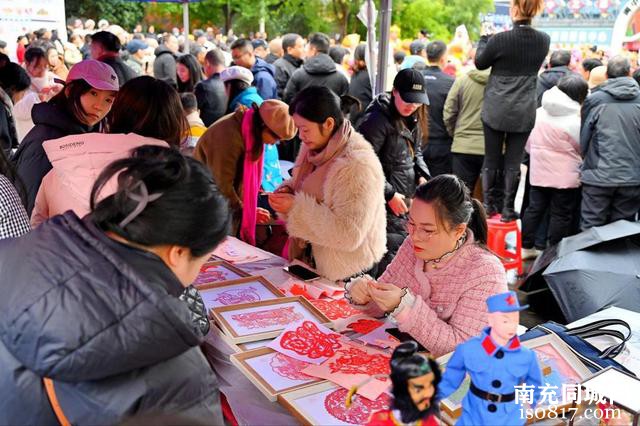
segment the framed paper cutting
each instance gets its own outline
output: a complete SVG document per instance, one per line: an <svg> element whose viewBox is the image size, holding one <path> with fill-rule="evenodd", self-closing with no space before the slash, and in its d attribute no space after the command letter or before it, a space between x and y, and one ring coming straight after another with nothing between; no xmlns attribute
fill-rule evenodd
<svg viewBox="0 0 640 426"><path fill-rule="evenodd" d="M325 380L303 374L301 370L310 365L303 361L296 360L292 358L268 348L261 348L231 355L231 362L238 367L243 374L271 401L276 401L279 394L285 392L296 390L311 385L323 382Z"/></svg>
<svg viewBox="0 0 640 426"><path fill-rule="evenodd" d="M359 425L366 424L370 416L377 411L388 410L390 406L390 396L386 393L381 394L376 400L369 400L359 395L355 395L349 408L345 407L348 390L329 382L310 386L294 391L278 394L278 402L289 411L305 426L318 425Z"/></svg>
<svg viewBox="0 0 640 426"><path fill-rule="evenodd" d="M262 276L253 276L222 282L202 285L198 289L208 311L209 310L216 307L258 302L266 300L270 300L284 297L280 290Z"/></svg>
<svg viewBox="0 0 640 426"><path fill-rule="evenodd" d="M292 323L304 320L310 320L322 324L327 324L331 321L303 297L287 297L251 303L216 307L211 310L211 314L216 322L235 344L243 343L274 338L278 336L282 330Z"/></svg>
<svg viewBox="0 0 640 426"><path fill-rule="evenodd" d="M527 347L535 351L543 374L543 384L556 387L561 390L563 384L579 384L591 374L587 367L576 357L561 339L553 335L547 335L521 342L523 346ZM441 401L441 409L444 414L443 419L452 425L462 412L462 401L469 390L470 380L467 376L458 390L448 397ZM446 369L446 364L452 354L448 354L437 359L442 369ZM559 404L555 405L556 409L569 408L571 403L563 405ZM539 405L537 409L544 411L545 405ZM545 418L541 413L539 419Z"/></svg>
<svg viewBox="0 0 640 426"><path fill-rule="evenodd" d="M220 282L224 281L235 280L246 277L250 275L229 263L225 261L212 261L204 264L201 269L199 274L193 284L198 289L207 284Z"/></svg>

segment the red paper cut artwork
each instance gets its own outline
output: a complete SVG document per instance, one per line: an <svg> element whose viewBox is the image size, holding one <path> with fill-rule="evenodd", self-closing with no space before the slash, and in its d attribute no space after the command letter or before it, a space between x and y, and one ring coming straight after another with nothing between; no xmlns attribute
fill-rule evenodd
<svg viewBox="0 0 640 426"><path fill-rule="evenodd" d="M353 330L358 333L363 334L367 334L384 324L383 322L377 320L365 319L360 319L355 322L348 325L348 328Z"/></svg>
<svg viewBox="0 0 640 426"><path fill-rule="evenodd" d="M347 423L361 425L367 422L372 413L377 411L389 409L390 403L389 397L386 393L382 393L377 399L372 401L356 394L349 409L345 403L348 390L344 388L339 388L327 395L325 399L325 408L328 413L339 420Z"/></svg>
<svg viewBox="0 0 640 426"><path fill-rule="evenodd" d="M245 303L250 303L260 301L261 299L256 289L251 286L247 288L233 289L229 290L219 293L213 300L217 301L223 305L229 305Z"/></svg>
<svg viewBox="0 0 640 426"><path fill-rule="evenodd" d="M377 374L390 375L390 370L389 362L390 357L383 354L370 354L363 350L355 347L348 347L338 351L338 356L328 364L331 372L332 373L356 374L379 375Z"/></svg>
<svg viewBox="0 0 640 426"><path fill-rule="evenodd" d="M199 274L194 283L195 284L200 284L223 281L232 279L236 279L240 277L239 275L234 272L228 270L221 265L212 266L210 265L205 265L201 270Z"/></svg>
<svg viewBox="0 0 640 426"><path fill-rule="evenodd" d="M304 321L301 326L297 327L295 331L287 331L283 334L279 345L284 349L290 350L302 356L307 356L308 358L315 359L323 357L330 357L334 355L336 350L342 346L339 340L341 336L335 333L325 334L311 321Z"/></svg>
<svg viewBox="0 0 640 426"><path fill-rule="evenodd" d="M304 361L300 361L277 352L272 358L269 363L273 371L280 376L293 380L313 380L314 378L301 372L301 370L310 365Z"/></svg>
<svg viewBox="0 0 640 426"><path fill-rule="evenodd" d="M361 314L362 312L356 309L349 304L348 301L344 299L334 301L322 300L311 300L310 302L331 320L334 320L348 318L355 315Z"/></svg>
<svg viewBox="0 0 640 426"><path fill-rule="evenodd" d="M272 326L285 326L293 322L299 321L303 319L303 315L295 311L295 306L289 307L281 307L274 309L264 310L241 314L235 314L230 317L234 320L238 322L239 325L248 329L255 329L264 328Z"/></svg>

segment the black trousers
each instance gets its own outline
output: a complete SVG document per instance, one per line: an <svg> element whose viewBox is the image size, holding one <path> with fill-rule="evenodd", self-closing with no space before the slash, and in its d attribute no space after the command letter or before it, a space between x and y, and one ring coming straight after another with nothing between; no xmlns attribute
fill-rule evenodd
<svg viewBox="0 0 640 426"><path fill-rule="evenodd" d="M452 169L453 173L463 180L471 193L473 193L476 183L480 175L484 160L484 156L482 155L465 154L459 153L452 153Z"/></svg>
<svg viewBox="0 0 640 426"><path fill-rule="evenodd" d="M640 186L624 187L601 187L583 184L582 189L581 222L581 229L586 230L592 227L604 225L619 220L626 220L635 221L640 208Z"/></svg>
<svg viewBox="0 0 640 426"><path fill-rule="evenodd" d="M423 157L429 169L431 176L434 177L443 174L452 174L452 162L451 143L432 143L431 140L423 150Z"/></svg>
<svg viewBox="0 0 640 426"><path fill-rule="evenodd" d="M525 146L529 136L530 132L519 133L498 131L484 124L483 124L485 139L485 148L484 167L489 169L520 170L520 165L522 161Z"/></svg>
<svg viewBox="0 0 640 426"><path fill-rule="evenodd" d="M522 229L522 248L532 248L545 249L546 245L540 246L536 239L539 227L543 225L547 211L549 214L549 220L547 236L550 245L555 245L568 236L573 235L578 231L574 228L575 216L579 214L580 188L561 189L531 186L529 204L523 218Z"/></svg>

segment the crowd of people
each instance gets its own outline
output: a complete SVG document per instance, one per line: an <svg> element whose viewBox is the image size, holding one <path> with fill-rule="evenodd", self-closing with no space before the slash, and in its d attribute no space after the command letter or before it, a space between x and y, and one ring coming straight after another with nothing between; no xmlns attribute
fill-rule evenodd
<svg viewBox="0 0 640 426"><path fill-rule="evenodd" d="M389 91L375 95L369 77L364 44L349 36L338 43L324 33L286 34L268 41L264 34L222 36L211 29L194 31L189 41L177 30L160 34L139 26L130 34L110 23L76 20L70 28L69 42L62 42L53 31L40 30L20 38L14 61L0 53L0 268L5 290L0 306L0 384L9 391L0 404L0 423L53 423L61 408L71 423L116 423L127 417L158 410L222 424L215 377L197 347L208 330L207 313L191 283L215 247L229 234L311 266L326 278L344 284L348 301L371 315L387 315L435 356L447 353L485 327L485 298L508 290L501 260L487 249L487 218L522 222L523 257L533 257L568 236L621 219L636 221L640 210L640 73L626 56L577 58L570 51L550 49L550 37L530 26L545 4L539 0L512 0L513 30L493 34L488 26L473 46L461 31L452 43L431 39L425 30L404 49L401 40L394 40ZM524 204L518 207L515 196L524 179ZM51 409L52 396L61 404Z"/></svg>

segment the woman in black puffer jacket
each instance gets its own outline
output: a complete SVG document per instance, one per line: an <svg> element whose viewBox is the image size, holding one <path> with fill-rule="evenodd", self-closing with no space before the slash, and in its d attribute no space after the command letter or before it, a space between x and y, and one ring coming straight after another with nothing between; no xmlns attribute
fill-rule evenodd
<svg viewBox="0 0 640 426"><path fill-rule="evenodd" d="M408 69L399 72L394 81L394 88L391 95L381 93L367 108L360 124L358 130L372 145L381 162L385 176L385 199L387 203L387 252L379 264L376 273L382 274L407 236L406 228L408 207L419 183L424 182L431 177L422 155L422 141L428 139L428 116L427 107L429 103L423 76L418 70Z"/></svg>
<svg viewBox="0 0 640 426"><path fill-rule="evenodd" d="M486 89L481 117L483 122L485 139L485 155L482 173L482 182L484 194L484 204L488 217L501 212L502 222L514 221L519 217L513 207L520 179L520 167L526 143L535 123L537 103L536 94L537 74L549 50L550 36L531 27L531 21L544 7L543 0L511 0L511 15L514 22L514 29L491 36L484 34L479 41L475 61L476 66L479 70L492 69ZM501 192L498 187L502 182L501 175L504 175L504 197L502 207L497 204Z"/></svg>
<svg viewBox="0 0 640 426"><path fill-rule="evenodd" d="M4 391L0 403L0 424L58 424L62 417L52 409L53 396L58 401L63 415L72 424L112 425L130 416L151 413L183 415L206 424L223 424L216 378L199 348L206 331L193 318L193 311L178 297L195 278L217 244L226 236L229 223L228 209L210 174L203 165L173 149L144 145L133 151L132 157L114 162L100 175L92 192L92 212L81 220L72 211L52 218L27 235L7 242L0 240L0 284L3 296L0 301L0 387ZM97 202L101 190L117 174L117 192ZM44 382L54 387L45 390Z"/></svg>

